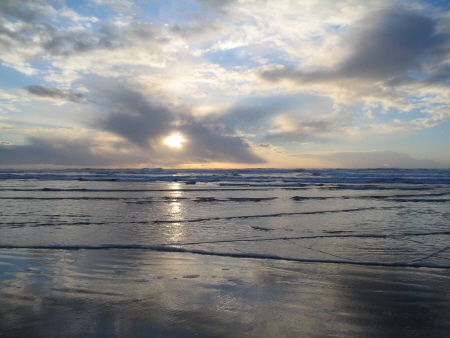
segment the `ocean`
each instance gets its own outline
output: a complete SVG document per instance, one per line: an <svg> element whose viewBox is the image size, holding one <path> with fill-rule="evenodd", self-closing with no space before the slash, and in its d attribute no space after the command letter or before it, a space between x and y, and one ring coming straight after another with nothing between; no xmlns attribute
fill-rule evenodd
<svg viewBox="0 0 450 338"><path fill-rule="evenodd" d="M0 336L149 336L365 336L410 336L445 337L450 331L450 170L384 169L270 169L212 170L130 169L0 170L0 298L3 304L0 310Z"/></svg>

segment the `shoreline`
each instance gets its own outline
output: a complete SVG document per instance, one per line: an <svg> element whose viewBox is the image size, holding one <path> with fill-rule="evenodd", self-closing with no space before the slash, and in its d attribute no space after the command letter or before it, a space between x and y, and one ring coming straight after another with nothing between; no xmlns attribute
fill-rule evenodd
<svg viewBox="0 0 450 338"><path fill-rule="evenodd" d="M69 251L88 250L139 250L159 252L180 253L188 253L196 255L215 256L222 257L255 259L291 262L306 263L351 265L389 267L437 269L447 270L450 269L450 265L441 265L432 263L404 262L361 261L328 259L313 259L289 257L266 254L250 253L222 252L189 249L173 246L152 245L130 244L106 244L102 245L27 245L23 246L5 245L0 245L0 250L40 250L65 250ZM445 248L440 251L445 251L449 248Z"/></svg>

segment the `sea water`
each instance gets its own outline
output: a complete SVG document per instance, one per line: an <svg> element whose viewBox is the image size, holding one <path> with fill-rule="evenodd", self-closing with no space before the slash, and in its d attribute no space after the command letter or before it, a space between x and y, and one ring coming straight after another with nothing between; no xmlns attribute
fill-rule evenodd
<svg viewBox="0 0 450 338"><path fill-rule="evenodd" d="M296 169L200 170L137 169L119 170L73 169L67 170L0 170L0 245L3 261L3 296L11 299L7 308L11 311L21 312L17 299L25 296L16 289L24 282L35 300L48 299L50 290L70 290L86 301L100 297L103 303L121 287L125 310L140 312L155 306L166 311L165 319L139 318L162 336L185 334L230 336L246 332L251 336L275 334L349 335L386 333L388 329L401 334L433 332L438 336L449 328L448 272L450 268L450 170L420 170L384 169L362 170L336 169L310 170ZM219 317L201 319L210 322L208 328L187 328L183 321L188 321L190 311L204 313L205 309ZM16 324L2 327L13 335L28 320L15 318ZM273 327L257 318L285 314ZM205 297L196 311L186 304L200 296ZM155 290L167 298L148 305L148 297L155 297ZM103 320L106 334L116 324L116 319ZM122 291L124 287L135 283L140 291L136 294ZM221 325L236 323L234 332L221 331ZM247 292L273 292L279 296L257 294L248 298ZM182 313L180 322L173 323L173 312ZM297 324L291 313L294 308L303 324ZM50 315L33 313L28 315L39 320ZM80 327L87 327L85 322L77 326L73 334L80 334ZM361 320L352 324L351 313ZM397 318L402 311L409 319ZM178 280L191 281L182 285L176 284ZM218 296L228 295L230 303ZM381 298L388 302L383 306L378 303ZM30 303L25 309L32 312ZM102 335L98 327L95 335ZM216 301L205 299L219 297ZM126 302L134 299L132 306Z"/></svg>
<svg viewBox="0 0 450 338"><path fill-rule="evenodd" d="M450 266L449 226L450 198L450 170L403 170L395 169L361 170L173 170L152 169L132 170L87 170L78 170L0 171L0 209L2 213L0 224L0 245L4 247L93 247L145 246L155 249L159 247L203 251L211 253L270 256L292 259L324 260L358 262L398 263L425 266Z"/></svg>

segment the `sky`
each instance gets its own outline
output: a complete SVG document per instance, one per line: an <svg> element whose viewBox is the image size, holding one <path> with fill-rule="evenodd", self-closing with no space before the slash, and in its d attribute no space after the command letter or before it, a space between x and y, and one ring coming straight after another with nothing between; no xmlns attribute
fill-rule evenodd
<svg viewBox="0 0 450 338"><path fill-rule="evenodd" d="M0 2L0 167L51 168L55 167L174 168L370 168L392 167L411 168L450 168L450 5L447 1L341 0L57 0L15 0Z"/></svg>

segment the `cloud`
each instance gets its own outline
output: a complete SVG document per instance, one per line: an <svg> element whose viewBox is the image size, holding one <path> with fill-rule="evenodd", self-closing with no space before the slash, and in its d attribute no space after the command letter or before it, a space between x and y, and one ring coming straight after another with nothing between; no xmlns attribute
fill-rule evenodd
<svg viewBox="0 0 450 338"><path fill-rule="evenodd" d="M151 143L152 139L157 139L168 133L170 128L171 122L175 121L176 117L175 113L165 107L150 103L144 95L124 84L114 80L109 83L105 81L97 82L97 88L93 89L105 104L107 111L105 116L98 119L94 126L120 135L142 147L152 147Z"/></svg>
<svg viewBox="0 0 450 338"><path fill-rule="evenodd" d="M204 6L213 8L217 9L218 7L219 9L227 6L231 4L233 4L238 0L196 0L196 1Z"/></svg>
<svg viewBox="0 0 450 338"><path fill-rule="evenodd" d="M278 123L278 128L272 131L272 132L265 136L265 139L271 141L279 140L286 141L309 141L313 140L316 142L327 142L326 138L321 137L318 135L335 130L334 123L330 120L322 120L303 122L295 120L285 116L281 116L277 119Z"/></svg>
<svg viewBox="0 0 450 338"><path fill-rule="evenodd" d="M0 2L0 13L5 16L7 16L26 21L32 21L40 17L45 16L54 11L53 7L40 4L40 1L33 0L29 1L23 0L17 0L13 2L8 1L4 1Z"/></svg>
<svg viewBox="0 0 450 338"><path fill-rule="evenodd" d="M425 10L419 11L398 6L391 6L374 12L368 8L365 16L328 39L333 42L326 48L326 43L322 44L321 56L316 59L324 62L300 62L296 65L268 65L261 68L259 72L261 83L257 82L256 86L266 87L267 93L271 90L284 90L288 92L311 92L331 98L339 108L335 110L334 118L339 120L332 121L336 132L354 122L358 110L372 111L373 106L378 106L378 113L404 112L400 122L398 118L392 123L383 118L385 126L376 125L376 119L359 120L365 130L396 131L400 123L405 129L414 130L433 127L445 122L448 118L441 118L443 106L448 105L450 98L450 75L447 62L450 45L450 31L445 24L449 18L431 13ZM279 133L279 136L294 137L295 133ZM411 111L416 114L414 122L407 113ZM326 63L327 59L322 56L326 54L330 62ZM304 134L299 132L300 139L304 138ZM421 121L431 121L434 123L422 123ZM348 109L352 111L351 115L347 114ZM417 119L417 113L423 116ZM330 116L323 116L329 121Z"/></svg>
<svg viewBox="0 0 450 338"><path fill-rule="evenodd" d="M350 41L351 55L339 65L336 74L341 77L358 77L378 79L389 79L396 75L404 73L409 70L421 70L422 58L428 56L433 57L433 51L444 41L442 36L436 33L437 21L414 12L391 8L380 12L371 14L356 25L355 30L347 37Z"/></svg>
<svg viewBox="0 0 450 338"><path fill-rule="evenodd" d="M96 153L92 151L92 145L88 139L63 139L55 140L54 138L36 137L29 137L30 145L6 145L0 144L0 165L36 165L41 164L50 165L79 166L99 166L118 165L137 159L132 156L128 157L102 153Z"/></svg>
<svg viewBox="0 0 450 338"><path fill-rule="evenodd" d="M73 166L138 166L142 164L149 166L162 166L166 163L163 157L151 156L153 153L141 148L118 136L111 133L86 129L64 128L56 129L29 129L26 145L0 144L0 165L50 165ZM172 163L176 164L176 160Z"/></svg>
<svg viewBox="0 0 450 338"><path fill-rule="evenodd" d="M269 143L260 143L255 145L254 144L254 149L255 149L260 152L265 153L276 153L280 154L284 153L284 149L281 147L275 146Z"/></svg>
<svg viewBox="0 0 450 338"><path fill-rule="evenodd" d="M361 20L352 25L349 32L341 34L339 43L346 49L347 56L327 70L320 70L309 72L301 71L293 71L288 68L283 68L262 74L266 79L277 80L289 76L296 80L309 82L330 80L338 78L354 78L389 79L408 70L420 70L424 61L423 57L438 57L440 50L448 40L448 36L437 32L437 20L405 9L389 8L375 13L370 12Z"/></svg>
<svg viewBox="0 0 450 338"><path fill-rule="evenodd" d="M28 93L39 98L53 100L69 102L86 104L88 101L85 94L81 93L77 93L71 90L67 89L54 88L43 85L29 85L23 88Z"/></svg>
<svg viewBox="0 0 450 338"><path fill-rule="evenodd" d="M224 162L247 163L264 163L265 160L253 153L249 143L247 143L242 137L221 134L216 128L199 123L192 122L184 125L179 129L185 134L188 141L184 155L187 161L193 158L193 162Z"/></svg>
<svg viewBox="0 0 450 338"><path fill-rule="evenodd" d="M240 137L231 135L223 134L222 130L217 126L193 119L190 112L185 107L165 106L147 101L152 95L145 96L137 90L132 89L122 82L107 86L101 86L100 94L110 107L108 114L96 122L95 126L121 136L142 148L152 149L156 156L170 158L169 150L160 147L163 138L180 131L187 140L182 152L177 153L176 157L179 161L202 162L213 162L263 163L262 159L253 153L248 143Z"/></svg>
<svg viewBox="0 0 450 338"><path fill-rule="evenodd" d="M32 66L31 62L42 57L51 65L45 72L46 78L55 81L69 83L80 78L89 72L106 75L121 74L115 67L120 66L136 66L162 67L175 61L171 54L184 47L180 44L180 38L170 32L168 27L155 25L148 22L135 21L128 17L119 17L115 19L100 21L93 17L82 17L72 10L65 7L58 10L48 5L42 5L37 2L18 1L0 5L0 12L5 13L5 17L0 19L0 47L3 51L0 57L5 65L28 75L35 75L40 72Z"/></svg>
<svg viewBox="0 0 450 338"><path fill-rule="evenodd" d="M249 145L240 138L221 135L213 132L201 125L190 124L181 129L183 134L187 139L185 147L181 150L172 150L167 147L158 146L153 149L138 147L124 139L113 137L109 139L84 135L77 137L67 137L67 132L61 131L58 137L46 135L48 131L36 136L28 137L28 145L15 145L4 141L0 142L0 165L33 165L42 164L47 165L80 166L173 166L181 164L219 162L256 164L266 162L253 152Z"/></svg>
<svg viewBox="0 0 450 338"><path fill-rule="evenodd" d="M11 67L27 75L37 75L41 72L31 64L34 60L45 55L46 51L46 46L52 45L52 41L57 40L64 30L72 31L74 35L90 26L91 22L95 22L98 19L91 17L83 17L79 15L74 11L68 8L64 7L58 10L50 5L44 4L40 1L33 1L20 0L16 1L4 1L0 2L0 43L0 47L2 51L0 58L5 66ZM52 61L51 57L46 59L46 61Z"/></svg>
<svg viewBox="0 0 450 338"><path fill-rule="evenodd" d="M98 117L92 120L88 130L68 129L23 129L22 132L27 134L27 145L0 144L0 164L21 165L43 164L77 166L135 166L142 165L173 166L189 163L225 162L230 163L264 163L263 159L255 153L249 143L241 137L224 132L219 125L194 119L188 107L161 102L145 89L135 84L109 78L107 79L92 79L86 84L95 99ZM81 100L86 98L77 96L72 97L73 92L42 86L28 86L26 90L45 98L69 100ZM174 133L181 133L186 141L182 149L173 149L164 145L164 139Z"/></svg>
<svg viewBox="0 0 450 338"><path fill-rule="evenodd" d="M161 2L154 3L150 13L144 3L135 1L97 0L87 3L99 17L82 15L81 7L35 0L0 1L0 44L2 64L23 73L13 79L23 90L9 89L18 95L16 99L5 97L1 103L6 121L17 121L14 112L22 114L20 120L33 124L50 128L57 126L88 128L94 133L107 133L118 138L121 142L104 141L108 149L120 149L115 158L113 150L106 152L112 161L153 161L170 164L220 161L246 163L262 163L267 153L280 153L275 149L284 149L284 155L307 142L309 150L344 149L353 136L396 134L392 149L399 133L417 133L420 129L433 128L449 120L448 106L450 101L450 68L447 63L450 52L450 16L433 8L434 4L417 1L344 0L298 1L210 1L204 0ZM43 134L36 136L23 129L2 135L3 141L22 142L28 135L29 145L9 147L7 152L48 149L48 160L62 158L58 148L96 162L89 156L91 149L98 149L97 138L75 139L78 146L72 149L63 141ZM182 132L187 141L181 152L162 146L164 137ZM71 105L62 119L55 104L45 100L89 104ZM34 105L34 115L27 115L30 95L43 100ZM122 156L124 144L137 156ZM61 145L54 149L52 141Z"/></svg>
<svg viewBox="0 0 450 338"><path fill-rule="evenodd" d="M300 154L290 155L294 157L319 159L327 162L327 167L354 168L422 168L426 169L431 168L448 168L448 165L443 164L430 159L416 159L407 154L391 151L371 151L367 152L337 152L314 154Z"/></svg>
<svg viewBox="0 0 450 338"><path fill-rule="evenodd" d="M263 79L274 83L284 80L290 80L301 86L312 86L313 90L331 95L338 100L371 99L398 102L405 97L405 93L398 89L404 84L409 84L419 80L411 77L410 71L423 72L422 77L426 77L427 67L434 62L440 62L443 56L442 50L449 45L449 35L437 33L438 20L409 10L394 8L388 8L376 13L369 12L366 17L352 25L349 32L340 35L340 44L344 51L337 55L347 55L340 60L331 65L324 64L320 69L310 71L284 66L278 66L262 70L260 74ZM442 76L441 81L445 82L449 76Z"/></svg>
<svg viewBox="0 0 450 338"><path fill-rule="evenodd" d="M93 0L95 4L100 5L107 5L111 7L113 9L119 12L125 13L130 12L135 12L142 9L136 7L134 2L130 0Z"/></svg>

